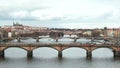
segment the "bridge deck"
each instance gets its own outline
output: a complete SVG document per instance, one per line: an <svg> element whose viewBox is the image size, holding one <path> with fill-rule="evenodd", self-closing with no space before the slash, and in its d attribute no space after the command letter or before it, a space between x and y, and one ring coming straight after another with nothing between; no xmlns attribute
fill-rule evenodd
<svg viewBox="0 0 120 68"><path fill-rule="evenodd" d="M120 47L120 46L119 46L115 44L97 44L83 43L71 43L67 44L55 43L3 43L1 44L0 45L1 46L65 46L69 47L67 46L72 47L77 47L75 46L83 47L87 46L94 47L94 46L101 47L101 46L104 47L109 46L107 47L111 46L115 46Z"/></svg>

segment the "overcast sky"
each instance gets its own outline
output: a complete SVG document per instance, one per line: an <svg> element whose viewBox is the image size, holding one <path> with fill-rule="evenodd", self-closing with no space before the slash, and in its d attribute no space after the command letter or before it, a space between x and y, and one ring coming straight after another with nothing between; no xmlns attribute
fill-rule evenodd
<svg viewBox="0 0 120 68"><path fill-rule="evenodd" d="M70 28L101 28L106 26L109 27L119 27L120 25L120 0L0 0L0 25L9 24L11 24L13 20L14 21L18 21L23 24L37 26L39 25L49 27L53 27Z"/></svg>

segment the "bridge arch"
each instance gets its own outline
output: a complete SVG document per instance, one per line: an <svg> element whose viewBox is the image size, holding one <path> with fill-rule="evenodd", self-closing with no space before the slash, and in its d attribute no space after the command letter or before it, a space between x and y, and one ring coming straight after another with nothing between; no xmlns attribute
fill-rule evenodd
<svg viewBox="0 0 120 68"><path fill-rule="evenodd" d="M67 38L61 37L63 38L59 38L59 41L63 41L64 42L63 40L67 41L65 40L69 41L68 40L72 42L73 41L75 40L71 38Z"/></svg>
<svg viewBox="0 0 120 68"><path fill-rule="evenodd" d="M53 49L57 51L59 51L57 48L53 47L37 47L33 49L34 52L35 49L42 48L49 48Z"/></svg>
<svg viewBox="0 0 120 68"><path fill-rule="evenodd" d="M36 57L42 57L47 58L56 57L56 56L58 53L59 52L55 49L51 47L41 47L33 49L33 56Z"/></svg>
<svg viewBox="0 0 120 68"><path fill-rule="evenodd" d="M83 48L79 47L70 47L65 49L62 51L62 52L64 56L65 57L76 58L81 57L85 57L86 56L86 52L87 50Z"/></svg>
<svg viewBox="0 0 120 68"><path fill-rule="evenodd" d="M108 48L106 49L116 50L114 48L110 47L97 47L93 49L92 50L92 51L102 48Z"/></svg>
<svg viewBox="0 0 120 68"><path fill-rule="evenodd" d="M27 49L20 47L7 47L2 50L4 51L10 48L19 48L24 50L27 51Z"/></svg>
<svg viewBox="0 0 120 68"><path fill-rule="evenodd" d="M1 52L3 52L2 56L10 57L14 58L12 57L19 57L20 58L21 57L25 57L27 54L27 50L23 49L25 48L15 47L7 47Z"/></svg>
<svg viewBox="0 0 120 68"><path fill-rule="evenodd" d="M81 42L84 43L82 42L86 43L91 42L91 39L82 38L78 38L77 41L79 42Z"/></svg>
<svg viewBox="0 0 120 68"><path fill-rule="evenodd" d="M65 47L67 48L63 48L62 51L72 48L79 48L85 50L86 51L88 50L83 47Z"/></svg>
<svg viewBox="0 0 120 68"><path fill-rule="evenodd" d="M50 41L54 41L55 39L50 37L46 37L44 38L45 37L39 39L40 42L41 40L44 41L45 40Z"/></svg>
<svg viewBox="0 0 120 68"><path fill-rule="evenodd" d="M99 47L101 48L97 48L92 51L92 55L93 57L102 58L106 58L114 56L113 48L105 47Z"/></svg>

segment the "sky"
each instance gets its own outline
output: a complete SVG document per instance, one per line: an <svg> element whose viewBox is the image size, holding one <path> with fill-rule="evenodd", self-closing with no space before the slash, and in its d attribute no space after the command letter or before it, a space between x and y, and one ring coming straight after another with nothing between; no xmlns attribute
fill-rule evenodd
<svg viewBox="0 0 120 68"><path fill-rule="evenodd" d="M120 0L0 0L0 26L7 25L12 25L13 21L18 22L22 24L33 26L40 26L54 28L104 28L102 27L116 28L120 27L120 22L119 17L120 19Z"/></svg>

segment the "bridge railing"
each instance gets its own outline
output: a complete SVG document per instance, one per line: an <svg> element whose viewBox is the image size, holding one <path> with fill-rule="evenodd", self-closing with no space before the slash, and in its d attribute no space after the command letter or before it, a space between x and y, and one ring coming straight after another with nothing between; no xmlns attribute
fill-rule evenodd
<svg viewBox="0 0 120 68"><path fill-rule="evenodd" d="M119 46L115 44L107 44L109 43L103 44L98 44L84 43L73 43L67 44L55 43L56 44L50 43L1 43L0 46L87 46L91 47L98 46Z"/></svg>

